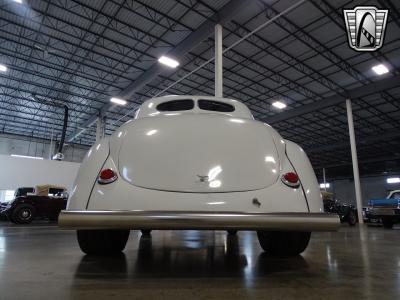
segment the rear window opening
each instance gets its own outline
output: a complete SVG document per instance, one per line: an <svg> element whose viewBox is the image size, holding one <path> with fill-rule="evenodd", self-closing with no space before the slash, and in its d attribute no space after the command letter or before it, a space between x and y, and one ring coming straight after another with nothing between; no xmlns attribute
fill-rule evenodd
<svg viewBox="0 0 400 300"><path fill-rule="evenodd" d="M161 103L157 105L156 109L159 111L179 111L190 110L194 108L194 101L190 99L186 99L188 100L173 100Z"/></svg>
<svg viewBox="0 0 400 300"><path fill-rule="evenodd" d="M232 105L227 103L211 100L198 100L198 107L203 110L213 111L222 112L233 112L235 109L236 108Z"/></svg>

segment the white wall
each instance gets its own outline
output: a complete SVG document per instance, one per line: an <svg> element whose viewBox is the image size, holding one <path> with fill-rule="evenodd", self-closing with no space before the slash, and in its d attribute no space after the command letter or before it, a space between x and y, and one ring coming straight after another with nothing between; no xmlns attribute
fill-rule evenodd
<svg viewBox="0 0 400 300"><path fill-rule="evenodd" d="M49 160L39 160L27 158L12 157L8 155L0 155L0 190L14 190L19 187L24 186L34 186L40 184L55 184L64 186L70 190L80 165L79 163Z"/></svg>

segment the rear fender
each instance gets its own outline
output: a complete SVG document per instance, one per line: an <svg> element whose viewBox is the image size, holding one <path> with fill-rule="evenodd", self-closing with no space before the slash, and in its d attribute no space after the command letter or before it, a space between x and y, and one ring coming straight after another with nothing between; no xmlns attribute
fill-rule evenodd
<svg viewBox="0 0 400 300"><path fill-rule="evenodd" d="M86 210L88 203L94 184L96 183L97 177L109 155L110 152L109 139L108 137L102 139L91 148L86 155L79 169L78 174L73 185L72 191L69 198L67 205L67 210Z"/></svg>
<svg viewBox="0 0 400 300"><path fill-rule="evenodd" d="M302 187L306 197L310 212L323 212L323 205L322 198L317 179L310 162L305 152L300 146L293 142L285 140L286 148L286 154L290 162L294 168L300 179Z"/></svg>

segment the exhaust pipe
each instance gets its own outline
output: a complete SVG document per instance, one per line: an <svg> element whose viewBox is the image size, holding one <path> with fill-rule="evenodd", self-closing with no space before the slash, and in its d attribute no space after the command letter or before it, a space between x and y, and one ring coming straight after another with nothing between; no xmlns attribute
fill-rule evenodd
<svg viewBox="0 0 400 300"><path fill-rule="evenodd" d="M60 142L58 150L58 153L62 153L63 148L65 140L66 133L68 124L68 120L69 112L68 106L64 104L63 106L64 108L64 117L62 133Z"/></svg>
<svg viewBox="0 0 400 300"><path fill-rule="evenodd" d="M46 104L52 106L62 108L64 109L64 114L63 127L60 141L58 149L58 153L57 153L51 158L54 160L61 160L65 157L64 156L62 152L65 141L65 138L68 124L69 110L68 106L62 102L56 101L50 101L37 98L35 94L31 94L31 97L34 101Z"/></svg>

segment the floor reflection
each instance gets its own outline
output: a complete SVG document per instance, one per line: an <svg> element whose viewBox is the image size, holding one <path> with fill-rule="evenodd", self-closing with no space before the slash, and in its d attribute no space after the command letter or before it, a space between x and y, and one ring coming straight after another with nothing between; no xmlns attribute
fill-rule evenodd
<svg viewBox="0 0 400 300"><path fill-rule="evenodd" d="M116 278L127 277L167 277L171 278L232 277L249 279L277 272L284 272L292 270L300 270L308 267L307 263L302 256L287 258L274 258L260 251L254 251L251 233L241 233L242 239L237 235L229 235L223 236L223 243L219 243L222 236L213 234L194 231L187 231L179 234L173 233L168 238L162 237L160 243L160 237L144 236L138 237L137 251L127 250L127 256L123 254L119 256L109 257L96 257L84 256L78 265L75 276L81 278L91 278L112 277Z"/></svg>
<svg viewBox="0 0 400 300"><path fill-rule="evenodd" d="M205 299L238 298L285 299L342 299L344 294L348 299L400 299L400 254L399 249L400 237L398 229L390 230L373 227L353 227L343 226L338 233L313 233L309 247L301 256L289 258L274 258L262 252L254 232L241 232L236 236L228 236L224 231L154 231L151 238L144 237L137 231L132 232L124 254L108 257L84 256L77 246L75 231L58 230L55 226L4 226L0 226L0 299L45 299L49 298L72 299L131 299L134 294L136 298L151 299L201 298ZM45 282L46 289L38 288Z"/></svg>
<svg viewBox="0 0 400 300"><path fill-rule="evenodd" d="M125 278L128 274L126 254L122 253L117 255L107 257L97 256L91 256L87 255L83 256L81 260L78 265L75 275L75 277L84 278L121 278Z"/></svg>

